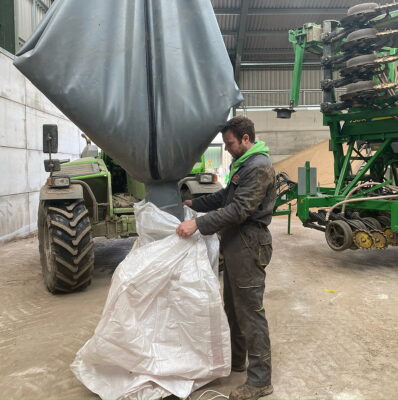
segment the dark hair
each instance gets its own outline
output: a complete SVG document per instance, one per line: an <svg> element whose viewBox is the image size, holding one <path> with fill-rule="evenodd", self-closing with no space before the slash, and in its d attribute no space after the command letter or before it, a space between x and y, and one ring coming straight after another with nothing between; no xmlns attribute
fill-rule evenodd
<svg viewBox="0 0 398 400"><path fill-rule="evenodd" d="M249 139L252 144L255 140L255 134L254 123L249 119L245 117L241 116L235 116L226 122L225 126L220 130L224 134L229 130L233 132L234 136L241 142L244 135L245 134L249 135Z"/></svg>

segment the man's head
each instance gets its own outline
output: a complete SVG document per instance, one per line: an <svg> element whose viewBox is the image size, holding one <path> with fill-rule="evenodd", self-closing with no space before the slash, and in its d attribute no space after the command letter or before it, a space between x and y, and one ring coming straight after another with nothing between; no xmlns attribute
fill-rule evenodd
<svg viewBox="0 0 398 400"><path fill-rule="evenodd" d="M223 140L225 144L225 150L231 154L234 159L238 158L244 154L254 144L255 138L255 133L254 126L253 122L249 119L245 117L241 116L236 116L229 120L222 129L221 131L223 135Z"/></svg>

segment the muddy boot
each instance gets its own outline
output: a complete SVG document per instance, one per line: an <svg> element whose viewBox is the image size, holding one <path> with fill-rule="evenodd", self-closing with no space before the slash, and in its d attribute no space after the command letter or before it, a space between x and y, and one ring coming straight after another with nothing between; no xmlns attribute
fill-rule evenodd
<svg viewBox="0 0 398 400"><path fill-rule="evenodd" d="M273 391L273 387L271 384L266 386L259 387L253 386L247 384L243 384L232 391L230 395L229 394L229 399L234 400L256 400L267 395L271 394Z"/></svg>

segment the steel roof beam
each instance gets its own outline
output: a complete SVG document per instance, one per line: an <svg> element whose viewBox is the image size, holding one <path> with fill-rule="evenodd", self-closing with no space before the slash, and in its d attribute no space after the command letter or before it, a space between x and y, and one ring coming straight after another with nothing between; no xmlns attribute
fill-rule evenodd
<svg viewBox="0 0 398 400"><path fill-rule="evenodd" d="M294 54L292 49L279 49L275 50L269 49L247 49L242 51L243 55L290 55L294 58ZM235 54L235 51L232 49L228 49L229 54Z"/></svg>
<svg viewBox="0 0 398 400"><path fill-rule="evenodd" d="M287 38L288 30L261 30L258 30L254 31L246 31L245 35L248 36L261 36L259 37L267 36L269 37L274 36L278 36L285 35L287 40ZM223 36L234 36L238 35L238 31L228 30L223 30L221 31Z"/></svg>
<svg viewBox="0 0 398 400"><path fill-rule="evenodd" d="M46 12L48 11L49 7L41 0L35 0L35 3L40 7Z"/></svg>
<svg viewBox="0 0 398 400"><path fill-rule="evenodd" d="M235 56L234 71L235 76L235 80L239 85L239 77L241 60L242 56L242 52L244 48L245 39L246 35L248 14L249 6L249 0L241 0L240 19L239 23L239 27L237 35L237 39Z"/></svg>
<svg viewBox="0 0 398 400"><path fill-rule="evenodd" d="M248 10L248 15L267 15L271 16L280 15L325 15L330 13L335 14L346 14L348 8L253 8ZM214 8L215 15L240 15L240 8Z"/></svg>

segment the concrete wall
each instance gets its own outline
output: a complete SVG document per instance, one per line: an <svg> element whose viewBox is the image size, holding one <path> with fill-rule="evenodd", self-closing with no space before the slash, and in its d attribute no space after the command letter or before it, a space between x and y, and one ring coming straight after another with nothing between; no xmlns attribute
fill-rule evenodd
<svg viewBox="0 0 398 400"><path fill-rule="evenodd" d="M293 113L291 119L276 119L276 113L270 110L251 111L239 112L237 114L243 114L252 119L255 124L257 138L265 141L270 148L271 159L274 163L283 159L313 145L321 142L329 138L329 129L322 124L322 113L317 110L299 110L295 113Z"/></svg>
<svg viewBox="0 0 398 400"><path fill-rule="evenodd" d="M68 158L73 159L78 158L80 153L84 146L84 142L80 137L81 131L72 123L12 65L13 60L11 55L0 49L0 183L0 243L13 238L26 235L36 230L39 195L39 191L48 174L44 170L43 160L49 157L42 153L42 124L57 124L59 135L59 153L56 158L64 159Z"/></svg>

